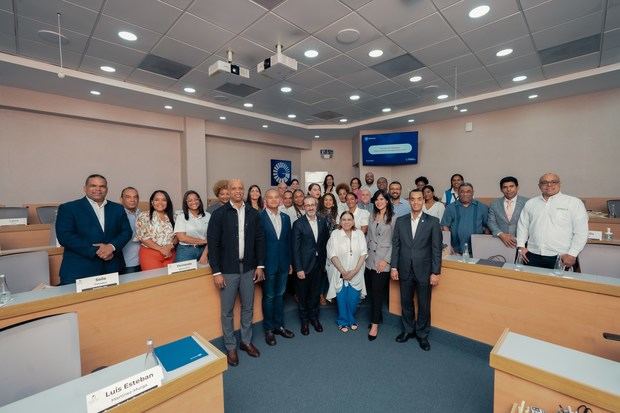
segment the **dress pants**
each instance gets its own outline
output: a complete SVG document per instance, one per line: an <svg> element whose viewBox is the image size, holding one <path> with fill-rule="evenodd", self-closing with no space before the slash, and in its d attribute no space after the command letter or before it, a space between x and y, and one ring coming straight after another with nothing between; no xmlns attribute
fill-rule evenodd
<svg viewBox="0 0 620 413"><path fill-rule="evenodd" d="M120 273L123 274L127 274L134 273L142 271L140 265L136 265L138 266L125 267L125 269Z"/></svg>
<svg viewBox="0 0 620 413"><path fill-rule="evenodd" d="M528 251L526 255L528 262L526 265L544 268L553 269L555 266L557 258L557 255L551 256L545 256L537 254L532 253Z"/></svg>
<svg viewBox="0 0 620 413"><path fill-rule="evenodd" d="M284 297L288 276L288 267L282 271L272 273L266 272L266 276L263 285L263 297L262 301L263 311L263 326L265 331L269 331L283 327L284 307Z"/></svg>
<svg viewBox="0 0 620 413"><path fill-rule="evenodd" d="M228 350L236 349L237 343L234 333L233 310L237 295L240 295L241 309L240 323L241 325L241 341L246 344L250 344L252 340L252 329L251 325L253 316L254 289L255 285L253 279L254 269L245 273L229 274L222 274L225 280L226 287L220 290L221 304L221 321L225 347Z"/></svg>
<svg viewBox="0 0 620 413"><path fill-rule="evenodd" d="M355 315L358 305L360 301L361 291L354 289L349 283L343 283L342 288L336 294L338 310L337 322L338 326L345 326L349 327L357 322Z"/></svg>
<svg viewBox="0 0 620 413"><path fill-rule="evenodd" d="M299 314L302 323L307 323L311 320L318 320L319 314L320 290L320 278L322 274L322 269L318 267L309 272L305 273L305 278L300 280L297 276L297 291Z"/></svg>
<svg viewBox="0 0 620 413"><path fill-rule="evenodd" d="M173 251L171 257L165 258L160 252L146 247L140 246L139 253L139 260L142 271L144 271L161 268L165 268L169 264L173 263L175 258L175 251Z"/></svg>
<svg viewBox="0 0 620 413"><path fill-rule="evenodd" d="M430 276L426 276L424 280L419 280L412 272L403 277L403 273L399 270L400 276L400 292L402 315L401 319L404 332L408 334L415 333L420 338L426 338L430 330L430 303L431 293ZM418 301L418 316L416 322L413 298L417 290Z"/></svg>
<svg viewBox="0 0 620 413"><path fill-rule="evenodd" d="M370 306L370 319L372 324L379 324L383 322L382 312L383 306L387 291L387 287L390 279L390 272L383 272L379 273L375 270L365 269L365 276L367 273L366 282L366 287L369 292Z"/></svg>

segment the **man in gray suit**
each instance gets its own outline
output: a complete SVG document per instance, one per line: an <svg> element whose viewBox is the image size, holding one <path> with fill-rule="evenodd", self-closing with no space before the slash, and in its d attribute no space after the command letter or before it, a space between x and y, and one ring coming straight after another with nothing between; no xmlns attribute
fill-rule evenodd
<svg viewBox="0 0 620 413"><path fill-rule="evenodd" d="M508 248L516 248L516 240L517 224L522 210L528 199L518 195L518 181L516 177L509 176L500 179L500 188L504 196L493 201L490 205L487 224L493 236L498 237Z"/></svg>
<svg viewBox="0 0 620 413"><path fill-rule="evenodd" d="M411 213L397 218L392 238L391 279L400 281L400 291L402 315L401 319L403 330L396 338L396 342L403 343L410 338L416 337L421 348L425 351L430 351L428 336L430 329L430 309L431 287L438 284L441 267L442 235L439 220L421 211L424 204L422 191L415 189L409 193L409 201L411 208ZM414 312L413 299L416 289L418 297L418 316L416 322Z"/></svg>

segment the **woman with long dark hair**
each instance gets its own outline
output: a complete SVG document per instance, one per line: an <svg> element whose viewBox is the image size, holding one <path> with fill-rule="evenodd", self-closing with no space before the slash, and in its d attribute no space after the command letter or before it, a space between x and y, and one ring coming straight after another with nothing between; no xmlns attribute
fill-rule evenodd
<svg viewBox="0 0 620 413"><path fill-rule="evenodd" d="M332 174L329 174L325 176L323 184L323 194L329 193L333 193L334 191L334 178Z"/></svg>
<svg viewBox="0 0 620 413"><path fill-rule="evenodd" d="M317 206L319 200L321 196L321 189L320 185L316 183L313 183L308 186L308 191L307 196L311 196L317 200Z"/></svg>
<svg viewBox="0 0 620 413"><path fill-rule="evenodd" d="M174 218L172 201L168 193L163 190L156 190L151 195L149 201L149 211L141 212L136 221L136 237L141 243L139 252L140 266L143 271L153 269L164 267L173 262L175 257L175 246L177 239L174 233Z"/></svg>
<svg viewBox="0 0 620 413"><path fill-rule="evenodd" d="M179 242L176 252L175 262L197 259L201 264L207 264L207 251L206 247L207 243L206 238L208 223L211 215L204 210L204 206L199 194L196 191L190 190L183 195L183 214L177 217L174 230Z"/></svg>
<svg viewBox="0 0 620 413"><path fill-rule="evenodd" d="M436 217L441 221L445 210L444 204L440 202L439 198L435 196L434 191L434 187L430 185L425 185L422 190L424 202L424 205L421 211L429 215Z"/></svg>
<svg viewBox="0 0 620 413"><path fill-rule="evenodd" d="M255 210L262 211L264 208L264 204L260 187L257 185L251 185L248 190L248 193L245 202L250 204Z"/></svg>

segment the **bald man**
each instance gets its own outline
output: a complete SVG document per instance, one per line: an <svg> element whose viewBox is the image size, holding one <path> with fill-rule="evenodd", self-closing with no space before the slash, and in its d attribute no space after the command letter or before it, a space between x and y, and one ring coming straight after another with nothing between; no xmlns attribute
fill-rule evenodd
<svg viewBox="0 0 620 413"><path fill-rule="evenodd" d="M521 213L517 228L517 246L524 261L527 265L546 268L554 268L558 256L561 256L562 264L566 267L571 267L575 264L577 256L583 249L587 241L588 231L588 217L586 209L582 201L578 198L560 193L561 186L560 177L554 173L547 173L540 177L539 182L540 195L527 201Z"/></svg>

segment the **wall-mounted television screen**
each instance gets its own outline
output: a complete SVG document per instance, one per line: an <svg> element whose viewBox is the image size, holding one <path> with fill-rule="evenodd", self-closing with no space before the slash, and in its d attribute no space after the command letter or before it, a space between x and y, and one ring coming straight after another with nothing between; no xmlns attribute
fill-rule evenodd
<svg viewBox="0 0 620 413"><path fill-rule="evenodd" d="M386 166L393 165L418 164L418 131L410 131L408 132L398 132L382 134L362 135L362 161L364 166Z"/></svg>

